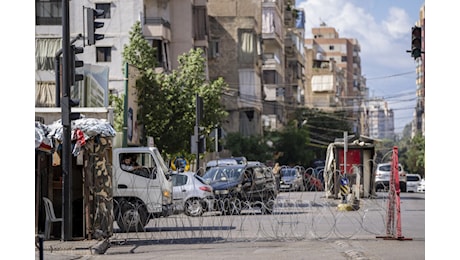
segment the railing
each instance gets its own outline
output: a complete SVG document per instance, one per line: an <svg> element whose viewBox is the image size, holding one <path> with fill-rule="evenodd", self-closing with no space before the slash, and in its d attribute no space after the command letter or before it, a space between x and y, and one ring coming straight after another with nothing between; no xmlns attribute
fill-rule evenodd
<svg viewBox="0 0 460 260"><path fill-rule="evenodd" d="M145 17L144 20L144 24L161 25L162 25L170 29L171 25L170 25L169 21L166 20L160 17Z"/></svg>

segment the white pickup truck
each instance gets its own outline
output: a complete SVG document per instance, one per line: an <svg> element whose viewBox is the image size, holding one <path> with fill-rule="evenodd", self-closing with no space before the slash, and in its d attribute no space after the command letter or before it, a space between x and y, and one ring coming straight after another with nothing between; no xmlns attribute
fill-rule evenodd
<svg viewBox="0 0 460 260"><path fill-rule="evenodd" d="M126 147L122 148L116 148L112 150L114 217L117 224L122 232L128 232L143 231L151 218L164 217L171 215L173 211L173 200L172 195L173 187L170 175L170 171L167 166L156 147ZM123 159L130 157L133 165L137 166L135 170L122 170Z"/></svg>

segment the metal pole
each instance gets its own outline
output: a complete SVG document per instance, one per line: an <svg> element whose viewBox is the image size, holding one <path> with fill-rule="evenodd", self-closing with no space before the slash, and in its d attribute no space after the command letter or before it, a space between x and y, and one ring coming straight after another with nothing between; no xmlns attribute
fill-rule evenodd
<svg viewBox="0 0 460 260"><path fill-rule="evenodd" d="M70 60L70 44L69 21L69 0L62 0L62 37L63 65L62 82L63 86L62 109L63 143L62 141L62 173L63 177L62 204L62 214L63 220L61 228L62 230L61 234L62 240L66 241L71 239L72 235L72 189L71 144L70 103L70 71L71 67Z"/></svg>
<svg viewBox="0 0 460 260"><path fill-rule="evenodd" d="M347 170L347 159L348 143L348 134L346 130L344 133L344 175L346 178Z"/></svg>
<svg viewBox="0 0 460 260"><path fill-rule="evenodd" d="M122 147L127 147L127 131L128 125L127 127L128 121L128 114L127 116L128 110L128 63L125 63L125 91L124 97L123 122L123 129L122 127L123 134Z"/></svg>
<svg viewBox="0 0 460 260"><path fill-rule="evenodd" d="M199 129L200 119L201 113L200 115L199 100L199 96L197 92L196 95L196 124L195 129L196 145L197 149L196 154L197 170L196 168L197 172L200 168L200 161L199 157L200 153L199 144L199 137L200 133Z"/></svg>
<svg viewBox="0 0 460 260"><path fill-rule="evenodd" d="M61 93L60 94L61 82L61 70L60 65L61 67L60 58L60 57L62 53L62 49L61 49L56 53L55 58L55 86L56 84L55 94L56 98L55 99L55 103L56 107L61 107L61 101L60 97Z"/></svg>

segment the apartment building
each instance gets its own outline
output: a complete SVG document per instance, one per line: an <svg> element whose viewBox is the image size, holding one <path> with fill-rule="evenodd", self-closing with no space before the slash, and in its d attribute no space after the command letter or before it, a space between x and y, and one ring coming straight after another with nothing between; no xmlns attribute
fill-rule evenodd
<svg viewBox="0 0 460 260"><path fill-rule="evenodd" d="M91 81L100 90L87 93L97 93L101 95L95 104L85 102L90 96L80 96L82 106L108 106L108 93L123 94L125 81L124 67L122 54L124 46L129 44L129 33L136 21L140 20L145 38L157 49L157 58L159 62L157 72L170 71L178 66L177 57L193 48L202 48L207 54L209 27L207 13L207 0L186 1L178 0L134 0L116 1L98 0L94 1L84 0L74 0L69 2L70 37L75 46L84 47L84 52L77 55L84 63L85 80L75 90L86 89ZM56 106L55 77L54 59L56 54L62 46L62 0L36 0L36 24L35 28L36 48L36 107L51 107ZM105 15L97 19L105 24L96 31L101 34L105 37L89 47L85 39L86 23L86 8L103 9Z"/></svg>
<svg viewBox="0 0 460 260"><path fill-rule="evenodd" d="M416 135L414 134L421 133L424 137L425 133L425 55L422 51L421 57L416 59L416 94L417 100L416 107L414 113L414 119L412 125L412 137ZM419 26L421 29L421 44L422 50L425 50L425 7L424 3L420 9L419 16L419 21L417 21L416 26Z"/></svg>
<svg viewBox="0 0 460 260"><path fill-rule="evenodd" d="M304 31L304 14L302 10L295 9L292 1L274 0L244 0L228 1L208 0L208 11L211 29L209 65L209 72L210 78L223 77L230 86L223 98L224 106L230 114L228 119L222 126L229 132L239 132L246 136L258 134L262 134L264 130L274 130L281 129L287 122L289 115L297 106L303 105L304 57L303 45Z"/></svg>
<svg viewBox="0 0 460 260"><path fill-rule="evenodd" d="M352 122L355 132L361 132L361 119L363 96L367 94L367 89L365 79L361 74L360 45L356 39L340 38L338 33L335 28L329 27L323 22L320 27L312 28L313 39L305 39L305 45L309 52L307 60L310 64L307 68L307 84L305 92L308 97L305 101L307 106L312 107L344 109L354 121Z"/></svg>
<svg viewBox="0 0 460 260"><path fill-rule="evenodd" d="M230 1L208 0L208 12L210 24L210 53L208 61L209 67L209 75L211 80L222 77L229 85L222 98L223 105L230 116L221 124L226 132L239 132L246 136L262 134L262 123L261 118L263 110L262 95L261 67L262 61L260 57L262 53L260 37L262 28L261 1L253 0L240 0Z"/></svg>
<svg viewBox="0 0 460 260"><path fill-rule="evenodd" d="M293 118L294 111L300 107L304 107L305 101L305 94L304 87L306 82L305 69L305 49L304 45L305 33L305 13L303 9L295 9L288 0L285 5L284 25L286 29L284 45L285 53L285 68L284 101L288 120Z"/></svg>
<svg viewBox="0 0 460 260"><path fill-rule="evenodd" d="M369 100L367 106L365 107L365 111L367 115L368 121L367 119L368 124L369 134L368 136L375 139L394 139L395 135L394 130L394 115L393 110L388 108L387 102L382 99L372 99L374 100Z"/></svg>

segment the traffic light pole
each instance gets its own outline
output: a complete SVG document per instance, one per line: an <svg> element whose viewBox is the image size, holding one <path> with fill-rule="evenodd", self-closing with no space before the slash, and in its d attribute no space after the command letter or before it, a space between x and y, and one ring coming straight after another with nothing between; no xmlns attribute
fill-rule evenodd
<svg viewBox="0 0 460 260"><path fill-rule="evenodd" d="M56 96L55 103L56 107L61 107L61 70L61 65L60 58L63 53L62 48L56 52L55 57L55 86L56 84L55 95ZM82 34L80 34L70 42L70 46L71 45L76 42L76 41L82 37Z"/></svg>
<svg viewBox="0 0 460 260"><path fill-rule="evenodd" d="M197 172L200 168L200 160L199 155L200 157L199 140L200 131L199 129L201 113L200 104L200 98L197 92L196 97L196 122L195 129L194 133L196 138L196 148L197 146L196 153L196 170Z"/></svg>
<svg viewBox="0 0 460 260"><path fill-rule="evenodd" d="M61 122L63 127L62 144L62 175L63 179L62 200L62 215L63 219L61 229L61 240L66 241L70 240L72 236L72 187L71 146L71 133L70 114L71 110L70 103L70 71L71 67L70 60L70 48L69 15L69 0L62 0L62 57L63 55L62 77L63 91L61 104L62 118Z"/></svg>

